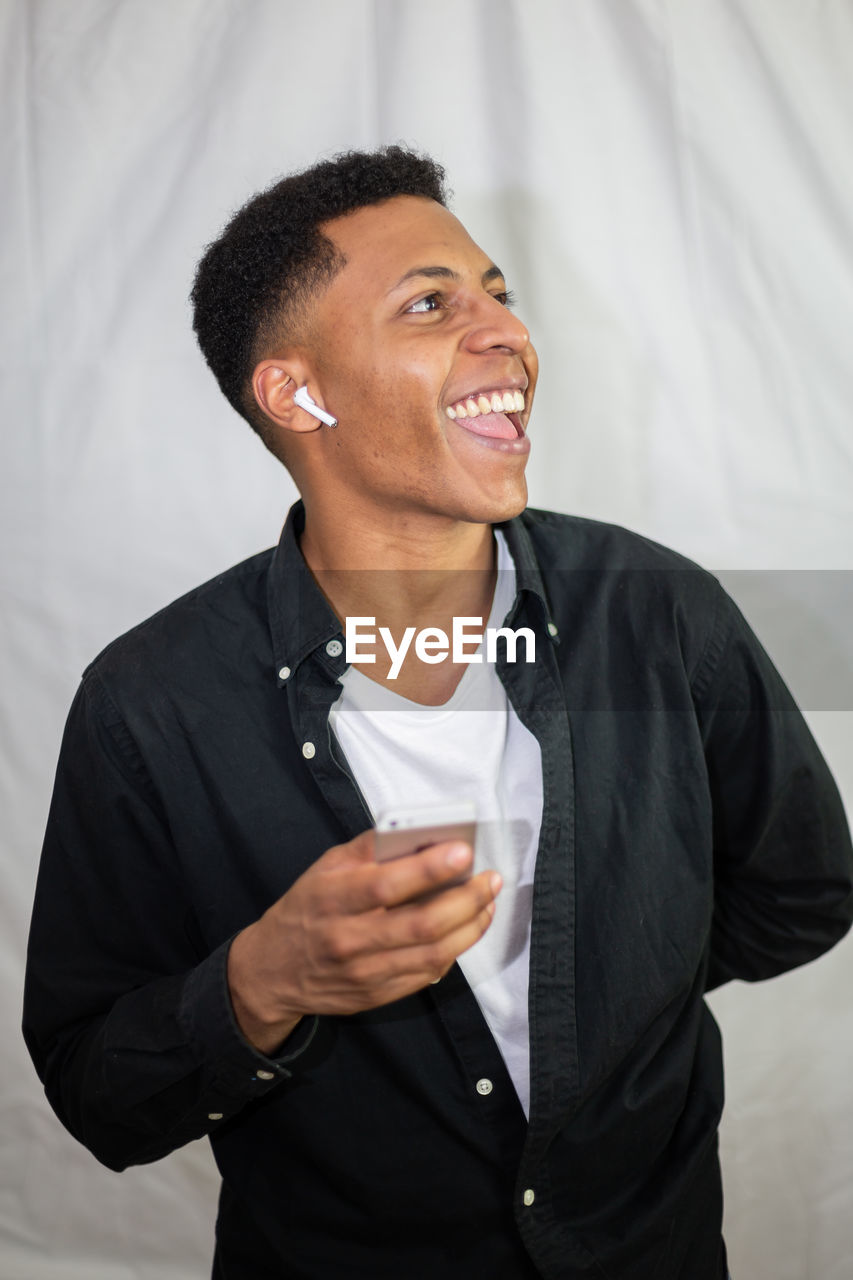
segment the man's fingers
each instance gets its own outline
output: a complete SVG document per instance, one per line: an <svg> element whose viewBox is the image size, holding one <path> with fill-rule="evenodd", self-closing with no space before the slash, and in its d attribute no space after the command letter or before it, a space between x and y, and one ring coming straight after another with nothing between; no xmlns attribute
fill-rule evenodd
<svg viewBox="0 0 853 1280"><path fill-rule="evenodd" d="M502 883L498 873L486 871L479 874L463 885L440 891L425 900L405 903L387 912L382 937L388 946L407 946L430 943L444 937L475 918L482 910L494 909L494 901Z"/></svg>
<svg viewBox="0 0 853 1280"><path fill-rule="evenodd" d="M449 841L387 863L374 862L372 830L324 853L246 934L254 944L253 973L266 972L265 992L243 1001L261 1023L281 1023L305 1013L347 1013L382 1005L420 989L446 972L458 956L478 940L490 924L502 879L496 872L483 872L459 883L459 876L470 872L473 856L469 845Z"/></svg>
<svg viewBox="0 0 853 1280"><path fill-rule="evenodd" d="M350 894L347 905L351 911L369 911L381 907L392 908L448 886L471 870L473 859L471 846L457 841L433 845L421 851L385 862L365 864L359 867L349 887Z"/></svg>
<svg viewBox="0 0 853 1280"><path fill-rule="evenodd" d="M396 947L380 952L368 952L351 963L352 977L362 989L381 992L380 1003L385 1003L440 980L452 966L456 959L478 942L490 925L494 912L494 900L488 905L443 935L429 942Z"/></svg>
<svg viewBox="0 0 853 1280"><path fill-rule="evenodd" d="M488 925L494 912L494 900L501 887L501 877L493 872L483 872L464 884L436 892L431 898L361 913L348 919L344 927L337 926L329 935L327 946L330 957L336 963L348 964L375 957L380 966L398 958L396 953L405 951L411 953L418 949L438 948L440 952L432 967L441 964L444 943L462 930L472 927L478 938ZM459 952L450 941L445 967L449 967Z"/></svg>
<svg viewBox="0 0 853 1280"><path fill-rule="evenodd" d="M443 842L411 854L383 862L375 862L374 830L368 829L349 842L330 848L320 857L307 874L315 878L318 895L317 907L321 914L332 913L353 914L394 907L448 886L470 871L473 863L473 852L470 845L460 841Z"/></svg>
<svg viewBox="0 0 853 1280"><path fill-rule="evenodd" d="M375 860L374 844L375 834L373 828L368 828L352 839L342 844L330 847L317 861L314 865L326 869L342 867L357 864L373 864Z"/></svg>

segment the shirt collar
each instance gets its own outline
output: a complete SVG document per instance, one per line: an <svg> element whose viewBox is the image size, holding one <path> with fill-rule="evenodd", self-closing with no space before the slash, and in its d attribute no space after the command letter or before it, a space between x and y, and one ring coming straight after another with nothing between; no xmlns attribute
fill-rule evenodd
<svg viewBox="0 0 853 1280"><path fill-rule="evenodd" d="M319 646L342 637L340 623L318 586L302 555L298 541L304 529L305 515L303 502L299 499L290 509L277 547L274 552L268 576L267 598L274 657L279 684L284 684L292 677L301 662Z"/></svg>
<svg viewBox="0 0 853 1280"><path fill-rule="evenodd" d="M523 515L493 526L504 534L515 565L517 592L525 591L540 601L546 615L550 620L550 611L542 577L531 539L525 524Z"/></svg>
<svg viewBox="0 0 853 1280"><path fill-rule="evenodd" d="M290 509L278 545L274 551L268 577L267 598L274 657L279 684L285 684L307 656L320 646L336 640L342 642L341 624L323 595L301 553L299 542L305 523L304 504L299 499ZM515 565L517 598L525 594L537 601L551 637L556 636L541 574L528 531L521 516L494 526L504 534Z"/></svg>

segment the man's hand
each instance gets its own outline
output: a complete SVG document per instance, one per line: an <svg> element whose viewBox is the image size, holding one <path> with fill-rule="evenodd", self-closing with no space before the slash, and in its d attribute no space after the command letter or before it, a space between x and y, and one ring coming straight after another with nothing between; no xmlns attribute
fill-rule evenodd
<svg viewBox="0 0 853 1280"><path fill-rule="evenodd" d="M461 953L478 941L491 922L502 881L497 873L485 871L465 883L436 893L472 864L471 847L457 842L438 844L411 855L381 864L374 861L374 832L369 830L323 854L259 920L236 936L229 952L228 979L235 1016L246 1038L264 1053L272 1053L306 1014L348 1014L377 1007L416 992L443 975Z"/></svg>

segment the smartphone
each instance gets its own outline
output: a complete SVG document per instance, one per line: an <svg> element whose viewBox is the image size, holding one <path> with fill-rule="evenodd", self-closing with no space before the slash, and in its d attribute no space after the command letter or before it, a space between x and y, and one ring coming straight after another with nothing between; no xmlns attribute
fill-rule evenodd
<svg viewBox="0 0 853 1280"><path fill-rule="evenodd" d="M462 841L474 848L477 829L476 808L473 802L459 801L434 806L394 807L386 810L377 816L375 831L375 857L377 861L386 861L412 854L432 845L449 841ZM470 868L451 883L463 883L472 876Z"/></svg>

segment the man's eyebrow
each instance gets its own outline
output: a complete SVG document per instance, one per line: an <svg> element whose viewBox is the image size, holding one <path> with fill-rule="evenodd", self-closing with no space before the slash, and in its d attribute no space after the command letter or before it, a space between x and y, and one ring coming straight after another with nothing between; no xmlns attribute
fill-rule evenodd
<svg viewBox="0 0 853 1280"><path fill-rule="evenodd" d="M448 267L439 265L426 265L412 268L404 274L392 288L391 293L413 278L422 277L451 280L457 282L461 280L460 274ZM504 279L503 271L496 264L491 264L482 274L481 281L484 286L496 279Z"/></svg>

